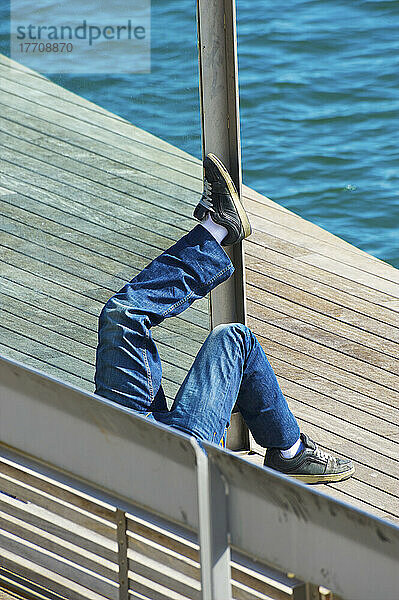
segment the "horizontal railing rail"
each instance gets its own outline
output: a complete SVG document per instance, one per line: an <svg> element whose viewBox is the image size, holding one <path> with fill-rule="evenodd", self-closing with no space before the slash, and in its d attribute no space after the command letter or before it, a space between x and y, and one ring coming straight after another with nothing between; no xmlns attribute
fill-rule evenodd
<svg viewBox="0 0 399 600"><path fill-rule="evenodd" d="M29 598L108 599L146 598L163 600L187 598L213 600L269 598L303 600L320 597L320 585L349 600L395 600L399 587L399 528L276 473L260 468L216 446L204 444L206 453L193 438L154 423L112 403L6 359L0 359L0 582L12 589L29 592Z"/></svg>

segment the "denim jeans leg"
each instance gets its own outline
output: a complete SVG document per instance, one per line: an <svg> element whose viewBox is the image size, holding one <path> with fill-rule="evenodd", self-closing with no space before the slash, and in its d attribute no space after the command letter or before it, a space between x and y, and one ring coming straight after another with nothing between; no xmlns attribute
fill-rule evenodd
<svg viewBox="0 0 399 600"><path fill-rule="evenodd" d="M265 447L287 448L293 445L299 437L299 427L286 402L273 371L260 344L252 331L242 324L219 325L212 331L203 345L180 389L169 413L154 413L155 419L193 435L199 439L210 442L220 443L229 424L232 410L236 402L257 443Z"/></svg>
<svg viewBox="0 0 399 600"><path fill-rule="evenodd" d="M195 300L204 296L212 289L231 275L234 268L227 254L204 227L198 225L154 260L106 303L100 315L95 379L96 393L142 413L157 410L167 410L165 399L161 384L162 371L160 358L151 334L151 327L160 324L165 318L178 315L192 304Z"/></svg>

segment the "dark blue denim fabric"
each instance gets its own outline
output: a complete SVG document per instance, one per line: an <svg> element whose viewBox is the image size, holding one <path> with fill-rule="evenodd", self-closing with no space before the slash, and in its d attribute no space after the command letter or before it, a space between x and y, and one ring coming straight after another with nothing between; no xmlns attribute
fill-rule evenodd
<svg viewBox="0 0 399 600"><path fill-rule="evenodd" d="M162 371L160 358L151 334L151 327L158 325L166 318L180 314L197 299L204 296L233 273L233 265L222 248L205 228L199 225L152 262L107 302L100 314L95 383L96 393L143 414L150 414L150 418L192 434L200 440L220 443L228 426L232 410L236 402L256 441L264 447L289 448L299 438L299 427L288 406L265 354L254 334L243 324L218 325L209 335L199 352L177 395L170 412L167 407L161 383Z"/></svg>

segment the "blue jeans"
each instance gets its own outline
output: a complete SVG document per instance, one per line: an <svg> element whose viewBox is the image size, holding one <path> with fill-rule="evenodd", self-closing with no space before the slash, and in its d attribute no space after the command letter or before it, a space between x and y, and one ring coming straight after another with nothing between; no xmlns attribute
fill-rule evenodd
<svg viewBox="0 0 399 600"><path fill-rule="evenodd" d="M172 407L168 410L161 383L162 373L161 361L151 334L151 328L159 324L166 318L180 314L196 300L204 296L233 273L234 268L226 253L205 228L198 224L194 229L158 257L107 302L100 315L95 381L97 394L151 417L157 421L193 435L200 440L221 443L229 424L232 410L236 403L257 443L265 447L290 448L299 437L299 427L287 404L271 367L261 346L251 330L239 323L218 326L207 337L177 394Z"/></svg>

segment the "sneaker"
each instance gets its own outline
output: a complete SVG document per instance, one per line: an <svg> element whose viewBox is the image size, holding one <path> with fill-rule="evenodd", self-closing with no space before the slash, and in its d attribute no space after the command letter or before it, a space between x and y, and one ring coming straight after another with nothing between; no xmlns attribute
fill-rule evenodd
<svg viewBox="0 0 399 600"><path fill-rule="evenodd" d="M304 448L294 457L290 459L284 458L278 448L272 448L267 450L264 462L264 466L278 471L291 476L305 483L311 484L335 482L347 479L352 476L355 470L353 464L349 459L337 458L325 452L318 448L315 442L311 440L308 436L302 433L300 436Z"/></svg>
<svg viewBox="0 0 399 600"><path fill-rule="evenodd" d="M212 220L216 223L225 227L229 231L221 244L225 246L235 244L243 240L251 234L251 228L247 214L241 202L235 186L226 168L220 160L213 154L209 154L205 157L204 164L204 191L200 201L194 211L194 217L201 222L210 212Z"/></svg>

